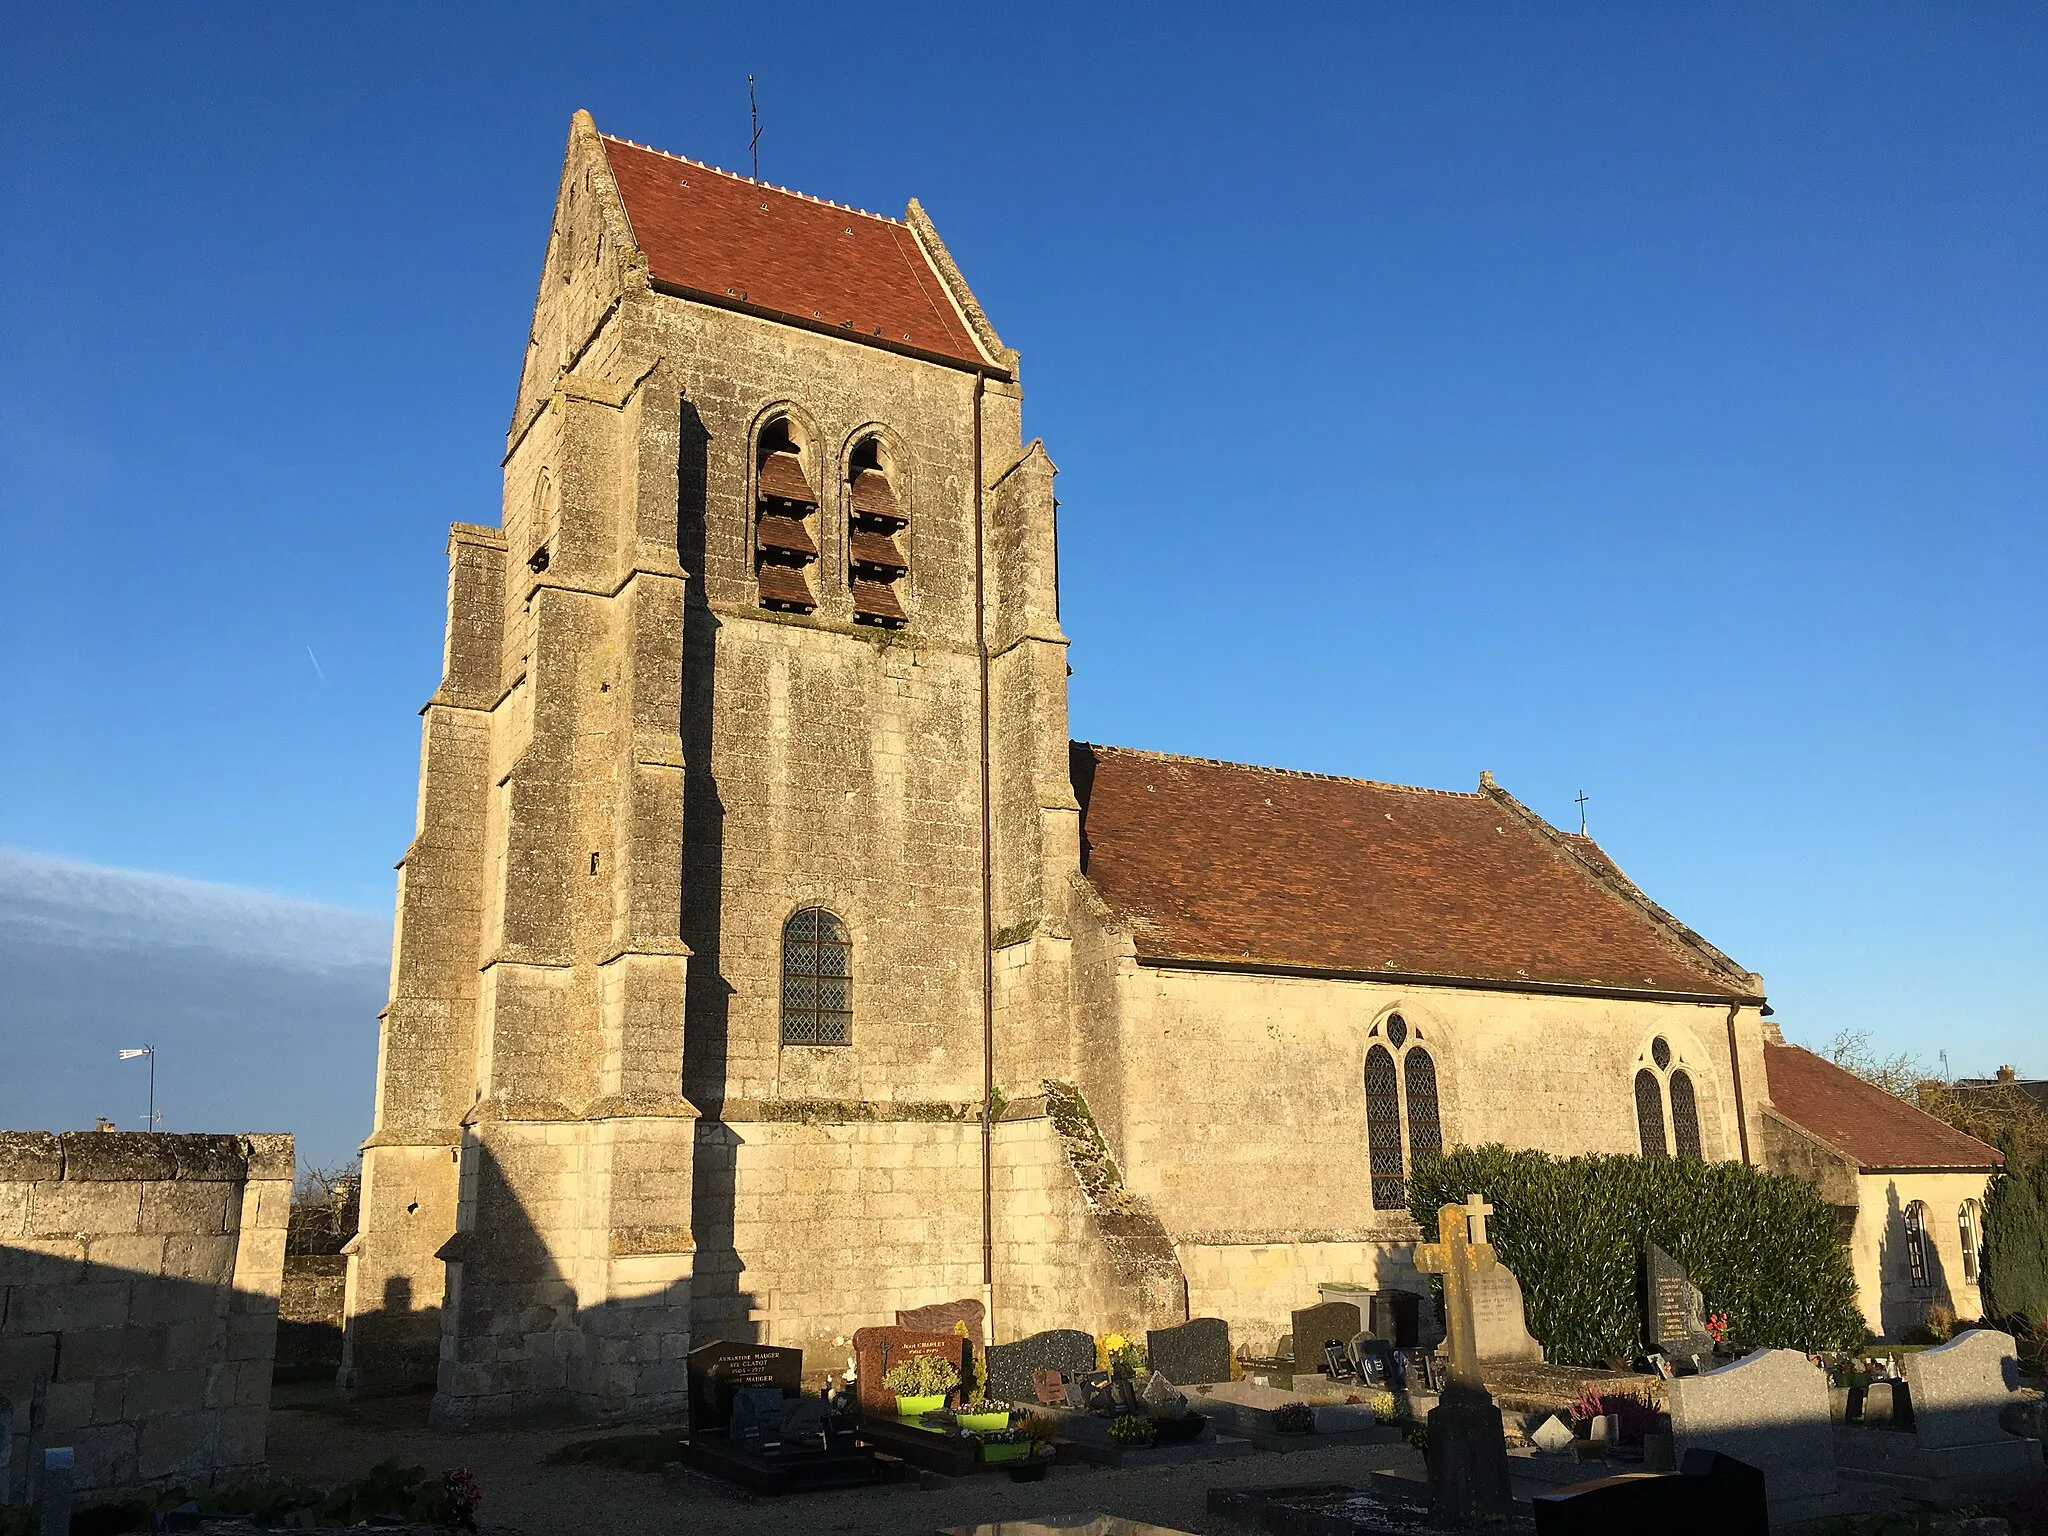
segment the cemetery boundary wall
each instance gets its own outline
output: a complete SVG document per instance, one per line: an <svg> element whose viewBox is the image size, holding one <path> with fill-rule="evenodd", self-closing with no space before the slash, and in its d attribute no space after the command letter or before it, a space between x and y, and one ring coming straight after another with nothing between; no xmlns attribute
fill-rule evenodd
<svg viewBox="0 0 2048 1536"><path fill-rule="evenodd" d="M0 1475L0 1503L30 1503L43 1449L68 1446L76 1451L75 1490L88 1495L147 1485L199 1486L262 1473L295 1144L289 1134L226 1135L0 1132L0 1394L13 1414L12 1453Z"/></svg>

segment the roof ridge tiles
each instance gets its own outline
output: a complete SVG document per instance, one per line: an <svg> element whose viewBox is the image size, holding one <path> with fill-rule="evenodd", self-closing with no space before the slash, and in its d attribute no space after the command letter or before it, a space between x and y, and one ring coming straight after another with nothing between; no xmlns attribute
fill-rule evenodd
<svg viewBox="0 0 2048 1536"><path fill-rule="evenodd" d="M1094 751L1149 758L1167 762L1195 764L1266 774L1464 800L1478 800L1482 797L1475 791L1457 791L1289 768L1102 744L1082 741L1075 743Z"/></svg>
<svg viewBox="0 0 2048 1536"><path fill-rule="evenodd" d="M601 138L657 155L746 184L880 222L898 228L909 228L905 221L798 190L766 182L670 151L619 136L600 132Z"/></svg>

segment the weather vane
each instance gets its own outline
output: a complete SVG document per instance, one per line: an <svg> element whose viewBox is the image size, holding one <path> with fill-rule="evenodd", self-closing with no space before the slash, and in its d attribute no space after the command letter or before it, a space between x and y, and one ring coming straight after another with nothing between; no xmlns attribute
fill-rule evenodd
<svg viewBox="0 0 2048 1536"><path fill-rule="evenodd" d="M758 145L761 133L755 94L755 77L750 73L748 77L750 114L752 129L750 141L750 151L752 159L752 179L759 181Z"/></svg>

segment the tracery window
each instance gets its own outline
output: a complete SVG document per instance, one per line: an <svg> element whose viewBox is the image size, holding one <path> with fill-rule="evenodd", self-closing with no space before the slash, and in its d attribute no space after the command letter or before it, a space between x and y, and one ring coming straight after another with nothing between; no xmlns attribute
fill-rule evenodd
<svg viewBox="0 0 2048 1536"><path fill-rule="evenodd" d="M1368 1149L1374 1209L1403 1211L1408 1205L1407 1179L1417 1158L1442 1151L1443 1138L1436 1066L1421 1033L1396 1012L1371 1028L1365 1070Z"/></svg>
<svg viewBox="0 0 2048 1536"><path fill-rule="evenodd" d="M1958 1215L1964 1278L1967 1282L1975 1283L1979 1281L1982 1243L1982 1224L1980 1207L1975 1200L1962 1202Z"/></svg>
<svg viewBox="0 0 2048 1536"><path fill-rule="evenodd" d="M1905 1244L1910 1286L1914 1291L1928 1291L1932 1289L1925 1220L1926 1208L1923 1202L1913 1201L1904 1210Z"/></svg>
<svg viewBox="0 0 2048 1536"><path fill-rule="evenodd" d="M1682 1068L1672 1071L1668 1080L1674 1148L1678 1158L1702 1159L1702 1150L1695 1092L1690 1075Z"/></svg>
<svg viewBox="0 0 2048 1536"><path fill-rule="evenodd" d="M815 526L818 501L806 461L807 453L793 423L786 416L770 422L762 431L756 450L755 566L761 606L790 612L809 613L817 606L809 570L820 559Z"/></svg>
<svg viewBox="0 0 2048 1536"><path fill-rule="evenodd" d="M1643 1156L1653 1158L1669 1157L1663 1113L1662 1089L1656 1073L1646 1068L1637 1072L1634 1085L1640 1144Z"/></svg>
<svg viewBox="0 0 2048 1536"><path fill-rule="evenodd" d="M1405 1175L1402 1154L1398 1082L1393 1055L1382 1045L1376 1044L1368 1051L1365 1068L1365 1081L1370 1170L1374 1208L1385 1210L1406 1207Z"/></svg>
<svg viewBox="0 0 2048 1536"><path fill-rule="evenodd" d="M909 568L907 553L909 519L893 476L887 451L879 438L870 437L857 445L849 461L849 510L848 549L855 622L899 629L908 621L901 594Z"/></svg>
<svg viewBox="0 0 2048 1536"><path fill-rule="evenodd" d="M783 929L781 1039L784 1045L849 1045L852 1019L851 940L844 922L828 910L809 906L793 914Z"/></svg>
<svg viewBox="0 0 2048 1536"><path fill-rule="evenodd" d="M1637 1060L1633 1083L1640 1148L1645 1157L1671 1157L1699 1160L1704 1156L1699 1115L1698 1092L1693 1071L1685 1063L1685 1054L1662 1034L1654 1037Z"/></svg>

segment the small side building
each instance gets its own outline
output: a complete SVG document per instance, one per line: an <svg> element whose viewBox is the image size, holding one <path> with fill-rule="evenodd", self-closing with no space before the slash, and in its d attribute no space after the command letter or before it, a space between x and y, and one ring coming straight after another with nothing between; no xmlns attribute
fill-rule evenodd
<svg viewBox="0 0 2048 1536"><path fill-rule="evenodd" d="M1937 1306L1964 1320L1982 1316L1980 1278L1984 1203L1990 1180L2003 1163L2001 1152L1802 1048L1779 1042L1764 1046L1769 1100L1764 1112L1765 1164L1772 1171L1807 1179L1842 1213L1866 1322L1874 1334L1892 1341L1927 1321Z"/></svg>

